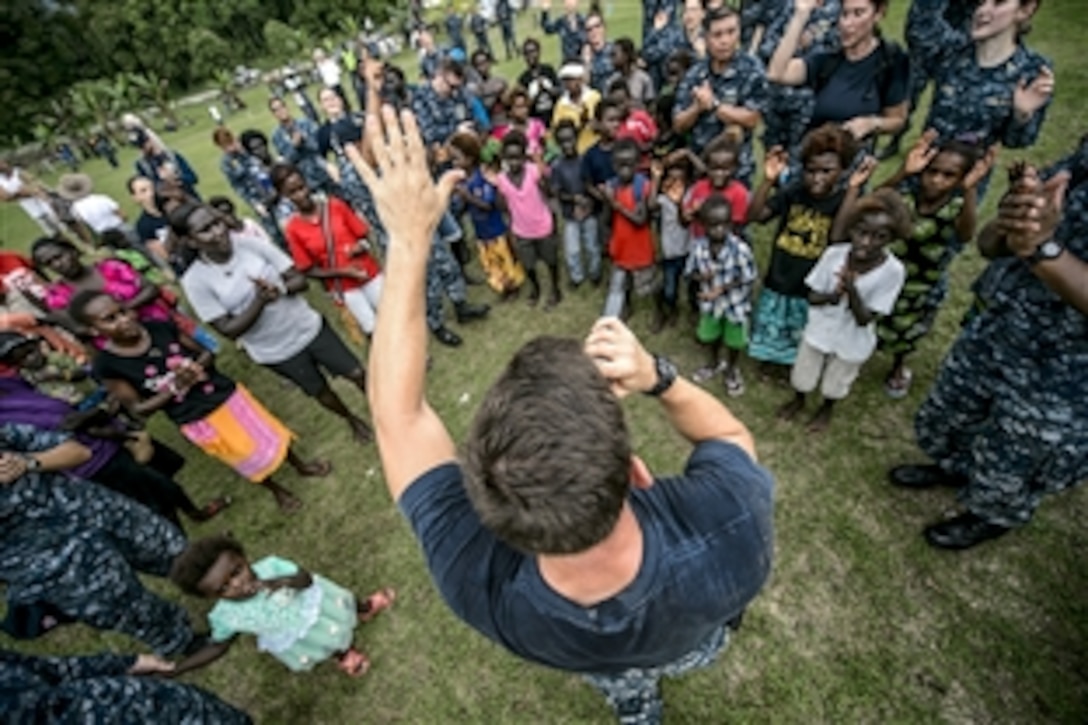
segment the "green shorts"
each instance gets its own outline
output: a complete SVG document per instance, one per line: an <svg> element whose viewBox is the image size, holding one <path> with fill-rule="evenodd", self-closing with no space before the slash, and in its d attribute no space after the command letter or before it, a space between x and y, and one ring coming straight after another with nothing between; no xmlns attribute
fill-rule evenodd
<svg viewBox="0 0 1088 725"><path fill-rule="evenodd" d="M747 347L748 339L746 325L733 322L724 318L719 319L712 316L703 314L700 318L696 332L696 336L700 343L711 344L722 340L728 348L742 350Z"/></svg>

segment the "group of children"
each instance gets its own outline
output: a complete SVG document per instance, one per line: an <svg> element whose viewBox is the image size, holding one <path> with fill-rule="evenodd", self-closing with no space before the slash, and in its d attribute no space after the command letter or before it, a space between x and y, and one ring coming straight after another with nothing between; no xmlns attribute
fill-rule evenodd
<svg viewBox="0 0 1088 725"><path fill-rule="evenodd" d="M974 232L978 183L992 168L995 153L953 140L937 146L932 132L922 136L899 170L870 194L863 194L877 163L860 153L851 134L831 123L808 132L795 160L778 146L767 150L762 181L753 191L736 177L740 147L727 132L696 155L686 147L655 155L655 134L625 131L634 112L622 88L597 103L590 127L596 142L580 151L586 127L563 118L542 143L515 129L503 133L498 154L485 159L486 141L467 131L450 139L451 159L466 175L456 194L471 219L488 282L505 300L517 296L524 279L530 283L529 303L535 305L544 293L536 266L543 261L547 274L546 310L560 303L559 237L571 287L602 284L611 265L602 314L629 318L638 298L654 298L653 334L678 322L682 297L699 316L694 336L707 351L707 362L692 375L701 384L720 374L727 394L742 395L746 387L739 366L742 351L758 362L764 374L789 378L797 396L780 409L782 419L792 418L804 407L805 397L819 386L824 400L809 424L814 432L827 427L834 404L846 396L862 365L880 344L895 357L885 383L888 396L904 397L912 377L905 361L932 326L946 292L949 265ZM752 226L775 223L763 281L759 286ZM653 127L653 120L639 110L637 128Z"/></svg>

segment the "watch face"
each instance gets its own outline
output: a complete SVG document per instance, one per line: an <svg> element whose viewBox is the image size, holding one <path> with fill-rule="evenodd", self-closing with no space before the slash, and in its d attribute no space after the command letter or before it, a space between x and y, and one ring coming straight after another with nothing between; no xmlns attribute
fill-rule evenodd
<svg viewBox="0 0 1088 725"><path fill-rule="evenodd" d="M1039 249L1040 256L1045 259L1053 259L1060 255L1065 248L1059 243L1053 240L1048 240L1041 245Z"/></svg>

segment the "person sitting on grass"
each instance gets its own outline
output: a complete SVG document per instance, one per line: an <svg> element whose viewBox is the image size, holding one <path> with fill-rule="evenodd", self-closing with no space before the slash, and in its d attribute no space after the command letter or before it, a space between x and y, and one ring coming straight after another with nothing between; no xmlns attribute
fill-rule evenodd
<svg viewBox="0 0 1088 725"><path fill-rule="evenodd" d="M905 275L903 264L887 251L888 244L911 235L911 214L897 192L888 189L880 189L859 201L847 210L844 225L851 242L830 245L804 281L810 290L808 319L790 378L795 393L794 398L779 409L778 418L790 421L805 408L806 396L820 386L824 401L808 424L811 433L823 432L830 424L835 403L846 397L862 366L877 348L876 325L879 318L890 313L903 286Z"/></svg>
<svg viewBox="0 0 1088 725"><path fill-rule="evenodd" d="M490 287L505 301L516 297L525 278L525 270L514 255L507 234L507 226L500 208L497 188L485 176L480 167L482 150L479 138L471 132L457 132L449 141L451 159L455 167L464 171L466 180L459 184L455 192L465 204L472 221L477 241L480 262Z"/></svg>
<svg viewBox="0 0 1088 725"><path fill-rule="evenodd" d="M175 560L169 578L185 593L216 601L208 615L212 643L177 663L174 676L208 664L227 652L239 634L256 634L258 648L271 654L293 672L308 672L320 663L334 659L342 672L354 677L365 675L370 666L369 658L352 644L357 624L368 622L393 605L395 591L385 587L361 601L354 593L319 575L311 573L293 562L276 556L266 556L251 565L241 544L226 534L191 542Z"/></svg>
<svg viewBox="0 0 1088 725"><path fill-rule="evenodd" d="M434 183L414 117L385 108L367 118L367 134L375 140L376 170L353 151L353 161L370 187L392 241L385 271L389 280L371 354L370 397L385 480L391 495L413 527L435 583L454 613L488 638L527 660L581 675L601 691L623 722L660 722L662 706L659 680L711 664L740 623L741 615L767 579L773 556L773 478L756 463L751 433L715 397L677 376L673 363L646 351L627 327L614 317L597 321L585 342L544 336L530 342L519 351L482 401L461 459L445 425L425 398L427 333L423 295L431 239L461 172L450 172ZM639 392L657 396L669 421L695 448L681 477L655 479L633 451L620 399Z"/></svg>
<svg viewBox="0 0 1088 725"><path fill-rule="evenodd" d="M243 387L214 368L214 355L168 322L142 324L110 297L98 292L83 292L72 301L71 314L108 341L93 363L94 376L103 382L110 394L133 414L143 417L162 411L196 447L234 469L240 475L270 491L282 512L289 513L299 509L302 502L271 478L285 460L300 476L325 477L332 469L328 461L304 462L292 449L294 434Z"/></svg>
<svg viewBox="0 0 1088 725"><path fill-rule="evenodd" d="M735 397L744 394L744 383L738 366L740 354L747 345L747 327L751 311L753 286L756 280L756 267L754 255L748 243L732 232L731 213L728 202L720 197L711 197L700 208L700 221L706 236L693 241L686 272L700 283L699 300L700 318L695 337L708 349L708 364L692 375L695 381L702 384L721 371L723 383L729 395ZM719 358L723 342L727 349L727 358L724 362Z"/></svg>
<svg viewBox="0 0 1088 725"><path fill-rule="evenodd" d="M977 220L978 185L987 177L995 161L997 147L992 147L983 156L976 147L954 140L936 145L937 132L930 130L923 135L909 153L899 171L880 186L898 190L913 214L913 232L909 238L897 241L889 250L906 265L907 277L903 290L891 314L880 321L878 332L881 349L894 355L892 368L886 379L885 390L890 397L898 399L908 395L912 379L906 360L932 328L948 290L948 270L953 260L974 237ZM851 191L856 195L855 186L852 180Z"/></svg>
<svg viewBox="0 0 1088 725"><path fill-rule="evenodd" d="M628 318L633 312L631 301L631 287L639 298L654 295L658 287L658 269L655 263L655 252L649 210L649 201L655 194L652 182L637 171L641 154L638 145L629 139L617 143L612 154L612 162L616 174L615 179L599 188L599 193L611 210L611 236L608 249L613 268L603 314L608 317Z"/></svg>

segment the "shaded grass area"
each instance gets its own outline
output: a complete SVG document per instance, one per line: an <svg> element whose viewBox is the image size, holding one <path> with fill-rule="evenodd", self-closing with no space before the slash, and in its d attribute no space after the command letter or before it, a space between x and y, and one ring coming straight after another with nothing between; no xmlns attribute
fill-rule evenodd
<svg viewBox="0 0 1088 725"><path fill-rule="evenodd" d="M982 261L971 250L954 267L952 295L934 332L912 362L916 385L907 400L890 402L881 390L890 359L879 354L866 367L827 436L813 439L798 426L775 423L773 409L792 394L786 387L758 381L753 365L745 367L750 392L728 404L754 429L762 460L778 476L778 559L773 581L751 608L743 629L716 667L665 685L668 719L678 723L767 722L1083 722L1088 714L1088 574L1085 570L1087 498L1082 490L1049 500L1028 528L963 555L931 551L918 535L922 526L954 503L949 493L892 491L883 481L887 466L917 458L911 419L954 336ZM522 663L467 629L449 613L430 583L414 540L387 497L375 449L354 446L345 425L237 353L228 352L220 362L300 434L304 453L331 457L337 469L326 481L302 481L286 471L282 480L306 502L303 511L292 519L278 515L268 495L254 490L192 448L159 420L152 429L189 457L181 479L198 500L227 490L237 504L213 523L189 529L196 536L230 528L256 558L272 552L286 557L364 594L386 583L399 588L397 607L360 631L357 640L371 655L375 668L361 681L347 679L330 667L296 677L244 640L222 662L185 680L207 687L264 722L471 723L606 723L609 714L601 699L576 678ZM536 334L582 336L600 311L604 292L582 288L551 314L516 304L495 307L489 321L459 328L467 344L454 352L434 345L428 394L456 438L463 437L476 403L512 353ZM1040 143L1024 153L1003 152L1002 163L1021 157L1044 162L1065 153L1088 126L1088 69L1080 55L1083 8L1079 0L1050 0L1035 24L1030 43L1055 61L1059 89ZM682 466L688 449L648 399L626 403L636 448L656 472L672 472ZM168 138L200 170L204 195L227 192L206 117ZM2 644L39 653L135 651L140 644L74 625L31 644ZM631 323L652 349L667 352L690 374L702 360L688 321L656 337L649 337L650 307L639 306ZM0 207L0 242L23 249L37 233L16 207ZM261 89L246 94L250 109L227 120L233 130L271 127ZM88 166L100 189L121 199L133 156L126 150L123 170L111 171L98 161ZM638 34L638 2L612 2L611 35ZM756 231L757 252L764 269L769 253L769 228ZM905 10L900 2L885 27L898 35ZM355 389L336 384L351 407L365 406ZM983 209L988 217L1004 185L1001 174ZM197 623L209 604L185 598ZM154 590L179 598L163 581L147 580ZM545 39L546 56L555 59L557 39ZM483 288L471 288L472 299L492 301ZM315 290L311 298L329 314L328 302ZM515 66L504 62L498 71L511 78ZM522 19L519 38L530 34L529 19Z"/></svg>

